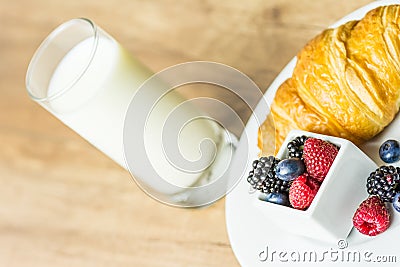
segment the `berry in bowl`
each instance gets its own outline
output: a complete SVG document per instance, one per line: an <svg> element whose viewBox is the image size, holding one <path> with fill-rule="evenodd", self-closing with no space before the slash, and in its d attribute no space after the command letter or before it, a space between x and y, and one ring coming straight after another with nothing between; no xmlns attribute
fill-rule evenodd
<svg viewBox="0 0 400 267"><path fill-rule="evenodd" d="M247 179L253 190L255 197L254 205L265 215L266 220L272 221L284 230L300 235L316 239L336 242L347 237L353 226L352 218L355 210L368 195L365 189L365 178L378 166L356 146L351 142L345 139L298 130L293 130L288 135L276 156L261 157L253 162L253 167Z"/></svg>

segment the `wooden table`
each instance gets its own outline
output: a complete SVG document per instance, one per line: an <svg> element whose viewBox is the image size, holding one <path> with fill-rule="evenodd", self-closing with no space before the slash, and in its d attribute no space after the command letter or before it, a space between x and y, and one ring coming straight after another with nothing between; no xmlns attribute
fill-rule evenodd
<svg viewBox="0 0 400 267"><path fill-rule="evenodd" d="M179 63L194 60L206 60L219 62L235 67L248 75L262 88L266 88L284 65L310 38L342 16L371 1L325 0L321 1L307 0L202 1L106 0L0 0L0 246L0 266L8 267L23 266L153 266L238 266L226 234L224 199L209 208L185 210L165 206L146 196L135 184L128 173L95 149L28 98L25 90L24 77L29 60L43 38L60 23L75 17L87 17L94 20L154 71Z"/></svg>

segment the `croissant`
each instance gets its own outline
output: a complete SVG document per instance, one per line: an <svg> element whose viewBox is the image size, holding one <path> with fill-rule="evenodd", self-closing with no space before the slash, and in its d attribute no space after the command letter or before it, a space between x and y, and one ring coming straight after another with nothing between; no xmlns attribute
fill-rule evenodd
<svg viewBox="0 0 400 267"><path fill-rule="evenodd" d="M269 114L264 122L259 128L258 139L262 155L275 154L290 130L298 129L345 138L358 145L369 140L383 130L394 118L399 109L400 97L400 4L375 8L369 12L359 21L351 21L333 29L327 29L310 41L297 55L297 62L291 78L287 79L278 89L271 105Z"/></svg>

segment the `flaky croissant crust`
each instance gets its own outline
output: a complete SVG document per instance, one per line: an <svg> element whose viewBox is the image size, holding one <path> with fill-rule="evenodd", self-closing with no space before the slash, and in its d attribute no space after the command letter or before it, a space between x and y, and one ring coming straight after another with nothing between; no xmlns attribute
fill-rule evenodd
<svg viewBox="0 0 400 267"><path fill-rule="evenodd" d="M263 154L276 153L289 131L293 129L298 129L346 138L356 144L360 144L372 138L384 129L394 118L399 109L400 97L400 5L392 5L377 8L367 13L364 18L359 21L351 21L335 29L327 29L310 41L297 55L297 62L291 78L285 81L278 89L272 104L270 113L259 129L259 146Z"/></svg>

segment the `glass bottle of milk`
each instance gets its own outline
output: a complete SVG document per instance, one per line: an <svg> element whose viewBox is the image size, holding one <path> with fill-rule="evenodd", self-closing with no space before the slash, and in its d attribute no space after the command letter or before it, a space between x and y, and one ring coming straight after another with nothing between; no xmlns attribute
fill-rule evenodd
<svg viewBox="0 0 400 267"><path fill-rule="evenodd" d="M53 31L37 50L30 63L27 74L27 88L31 97L59 119L89 142L123 167L127 168L124 155L123 133L126 113L132 99L140 87L153 73L133 57L115 40L92 22L86 19L73 19L63 24ZM144 138L147 156L157 174L164 180L180 189L172 189L156 182L149 183L158 194L178 195L170 204L179 204L174 202L184 202L187 196L182 198L181 193L188 187L206 184L221 175L210 169L226 171L233 151L232 138L218 123L204 117L202 113L192 105L185 104L185 98L172 90L155 103L151 113L147 118ZM180 129L178 139L180 153L187 161L195 161L201 158L205 167L201 172L189 172L176 167L164 153L163 134L165 123L173 112L178 121L189 115L198 118ZM199 145L206 139L212 141L214 145L199 149ZM161 89L156 86L150 89L161 94ZM146 173L141 173L139 179L146 180ZM195 206L203 204L198 202Z"/></svg>

